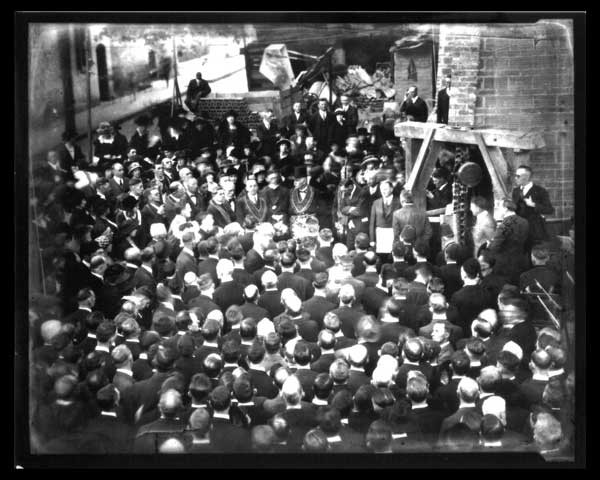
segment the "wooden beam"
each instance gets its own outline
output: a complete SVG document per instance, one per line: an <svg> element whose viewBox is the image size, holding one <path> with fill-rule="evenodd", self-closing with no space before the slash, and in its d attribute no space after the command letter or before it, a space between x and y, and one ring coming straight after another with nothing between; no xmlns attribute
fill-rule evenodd
<svg viewBox="0 0 600 480"><path fill-rule="evenodd" d="M434 123L414 122L409 121L407 122L401 122L394 125L394 132L397 137L424 139L428 131L434 128L435 132L434 141L475 145L477 141L475 137L478 133L482 134L485 145L494 147L519 149L524 150L532 150L545 147L545 143L541 134L537 132L522 133L521 131L493 129L472 130L464 129L466 130L450 129L447 125Z"/></svg>
<svg viewBox="0 0 600 480"><path fill-rule="evenodd" d="M415 184L420 175L421 170L423 169L427 151L429 147L434 136L435 130L431 128L427 133L424 139L420 149L416 160L412 169L409 177L406 183L406 189L412 191Z"/></svg>
<svg viewBox="0 0 600 480"><path fill-rule="evenodd" d="M511 184L511 180L510 175L512 174L508 164L500 148L498 147L490 147L488 146L487 150L499 176L503 179L505 184L506 188L510 188Z"/></svg>
<svg viewBox="0 0 600 480"><path fill-rule="evenodd" d="M502 178L490 156L481 134L477 134L476 137L477 144L482 155L487 168L491 177L495 199L498 200L509 195L506 186L506 179Z"/></svg>
<svg viewBox="0 0 600 480"><path fill-rule="evenodd" d="M412 191L415 204L419 209L426 209L426 188L435 167L435 164L442 145L438 142L432 142L417 181L416 185L414 185Z"/></svg>

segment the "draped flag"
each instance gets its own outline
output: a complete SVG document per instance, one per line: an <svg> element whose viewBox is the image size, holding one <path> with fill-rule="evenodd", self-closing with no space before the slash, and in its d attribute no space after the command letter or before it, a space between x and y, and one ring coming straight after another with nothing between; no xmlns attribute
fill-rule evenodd
<svg viewBox="0 0 600 480"><path fill-rule="evenodd" d="M291 87L294 76L286 46L283 44L270 44L264 51L262 60L259 72L267 78L276 86L281 90L285 90Z"/></svg>

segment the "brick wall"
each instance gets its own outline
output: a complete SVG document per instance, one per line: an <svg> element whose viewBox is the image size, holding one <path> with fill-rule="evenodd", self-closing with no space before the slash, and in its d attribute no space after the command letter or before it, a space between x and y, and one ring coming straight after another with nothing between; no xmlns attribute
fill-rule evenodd
<svg viewBox="0 0 600 480"><path fill-rule="evenodd" d="M450 122L480 128L512 129L527 132L539 131L543 136L546 144L544 148L530 152L529 157L517 155L512 167L521 162L529 163L534 172L536 181L548 189L552 202L556 209L555 218L571 217L574 210L574 107L573 58L571 52L571 24L562 21L566 28L554 23L541 23L531 24L491 25L441 25L438 70L439 89L445 74L451 74L456 92L451 101Z"/></svg>

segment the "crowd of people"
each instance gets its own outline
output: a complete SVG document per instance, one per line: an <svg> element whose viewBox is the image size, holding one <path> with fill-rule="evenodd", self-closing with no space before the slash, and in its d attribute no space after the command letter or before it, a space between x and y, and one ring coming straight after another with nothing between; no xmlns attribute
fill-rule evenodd
<svg viewBox="0 0 600 480"><path fill-rule="evenodd" d="M394 136L359 128L358 111L345 96L333 110L324 99L311 117L297 104L283 123L266 112L254 133L230 111L219 125L200 113L196 118L174 117L164 124L160 136L148 133L153 119L145 114L136 119L137 130L128 140L109 122L100 125L91 160L83 154L72 131L34 172L34 220L41 253L43 292L32 292L30 308L30 422L33 453L117 453L334 452L537 451L552 459L572 455L574 373L567 368L568 351L563 331L545 322L528 295L542 288L560 294L561 276L550 261L543 215L553 212L545 189L532 183L530 167L518 168L514 196L503 200L496 221L485 198L473 196L470 242L457 243L449 226L431 223L426 211L415 206L411 192L404 189L404 155ZM452 154L435 169L428 194L428 210L442 208L452 202Z"/></svg>

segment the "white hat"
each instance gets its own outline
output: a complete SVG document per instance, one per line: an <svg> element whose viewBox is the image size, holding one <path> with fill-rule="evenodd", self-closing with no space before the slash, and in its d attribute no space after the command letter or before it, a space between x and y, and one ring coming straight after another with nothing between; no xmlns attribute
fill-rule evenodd
<svg viewBox="0 0 600 480"><path fill-rule="evenodd" d="M372 385L379 385L383 384L385 385L389 384L392 380L393 374L392 370L386 366L380 365L382 366L377 366L374 370L372 374Z"/></svg>
<svg viewBox="0 0 600 480"><path fill-rule="evenodd" d="M497 313L494 309L485 309L480 313L478 317L483 320L487 321L492 327L492 329L496 326L498 322L498 318Z"/></svg>
<svg viewBox="0 0 600 480"><path fill-rule="evenodd" d="M246 286L244 290L244 295L249 298L253 297L256 293L258 291L258 287L257 286L253 284L250 284Z"/></svg>
<svg viewBox="0 0 600 480"><path fill-rule="evenodd" d="M356 364L361 364L367 360L368 352L365 346L361 344L356 344L350 348L348 353L348 357L351 363Z"/></svg>
<svg viewBox="0 0 600 480"><path fill-rule="evenodd" d="M502 351L507 351L514 354L519 360L520 362L523 358L523 351L521 347L516 343L513 341L508 341L503 347Z"/></svg>
<svg viewBox="0 0 600 480"><path fill-rule="evenodd" d="M162 223L152 223L150 227L150 233L151 237L154 237L163 235L167 236L167 231L165 225Z"/></svg>
<svg viewBox="0 0 600 480"><path fill-rule="evenodd" d="M197 275L193 272L189 271L191 272L187 272L184 276L184 282L186 285L190 285L196 283L197 281Z"/></svg>
<svg viewBox="0 0 600 480"><path fill-rule="evenodd" d="M298 296L294 293L290 293L292 294L288 294L285 298L285 303L288 308L291 312L298 312L301 310L302 306L302 302ZM283 296L283 291L282 294Z"/></svg>
<svg viewBox="0 0 600 480"><path fill-rule="evenodd" d="M275 332L275 328L273 322L269 319L265 317L257 323L257 335L262 337L265 338L267 337L269 333L273 333Z"/></svg>
<svg viewBox="0 0 600 480"><path fill-rule="evenodd" d="M484 415L490 414L496 416L506 427L506 403L505 399L496 395L492 395L494 396L487 397L482 403L481 407L483 416Z"/></svg>

